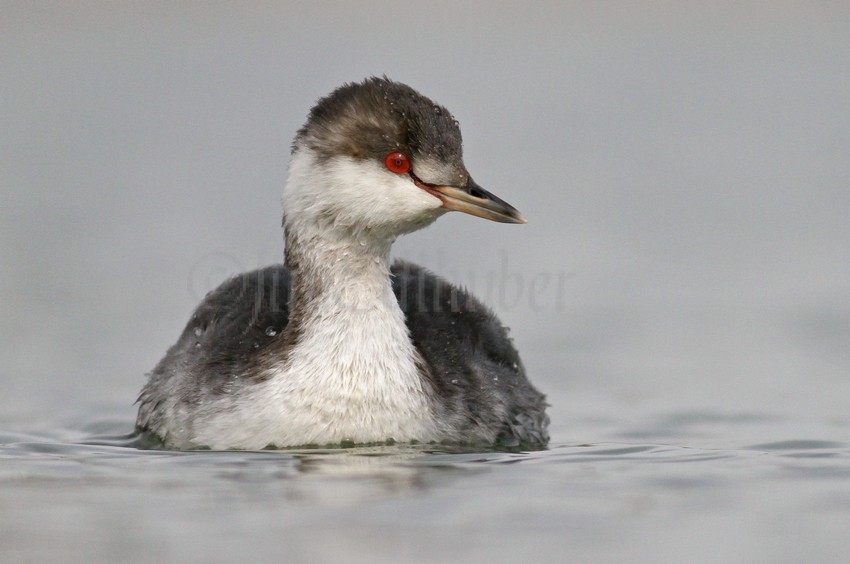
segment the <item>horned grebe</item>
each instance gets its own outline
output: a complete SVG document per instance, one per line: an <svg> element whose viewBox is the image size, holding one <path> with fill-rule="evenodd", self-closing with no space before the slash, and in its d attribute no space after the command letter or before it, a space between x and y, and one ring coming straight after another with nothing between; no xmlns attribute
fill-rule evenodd
<svg viewBox="0 0 850 564"><path fill-rule="evenodd" d="M285 263L236 276L205 296L177 341L154 369L140 395L136 430L156 437L170 448L254 449L307 445L331 445L388 442L439 442L541 447L548 441L544 396L532 386L506 330L488 309L467 292L410 263L390 261L390 247L398 236L425 227L450 209L505 223L526 223L519 211L474 183L462 161L462 142L458 123L447 110L407 86L384 78L370 78L360 83L346 84L318 102L295 137L283 199Z"/></svg>

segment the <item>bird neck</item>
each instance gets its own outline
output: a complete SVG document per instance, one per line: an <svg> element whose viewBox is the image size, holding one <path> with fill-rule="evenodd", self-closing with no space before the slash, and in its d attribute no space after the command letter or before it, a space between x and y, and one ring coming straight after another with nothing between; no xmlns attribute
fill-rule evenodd
<svg viewBox="0 0 850 564"><path fill-rule="evenodd" d="M330 231L317 230L310 232L296 234L285 226L285 261L292 277L291 316L296 319L318 316L342 316L337 318L351 320L379 309L399 309L391 287L389 258L392 241L387 238L346 236Z"/></svg>
<svg viewBox="0 0 850 564"><path fill-rule="evenodd" d="M420 376L422 361L411 340L403 312L393 291L390 278L389 255L392 239L378 237L356 239L330 230L311 230L300 224L297 233L285 226L286 262L291 274L290 318L281 343L286 347L289 366L296 371L314 374L330 388L340 390L342 394L380 396L384 398L423 395L423 383Z"/></svg>

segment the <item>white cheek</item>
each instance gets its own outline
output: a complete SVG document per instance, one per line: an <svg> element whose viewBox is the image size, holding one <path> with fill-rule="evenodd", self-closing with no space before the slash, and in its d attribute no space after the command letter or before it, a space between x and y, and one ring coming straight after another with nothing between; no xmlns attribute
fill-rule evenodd
<svg viewBox="0 0 850 564"><path fill-rule="evenodd" d="M301 150L294 155L289 170L289 180L284 195L284 208L288 218L297 213L300 219L331 220L336 226L361 227L372 229L388 228L402 232L422 226L423 222L428 223L440 215L442 203L439 199L418 188L407 175L396 175L377 162L341 157L321 162L309 151Z"/></svg>
<svg viewBox="0 0 850 564"><path fill-rule="evenodd" d="M337 159L326 168L330 182L335 187L334 201L341 217L347 217L354 221L364 221L370 226L375 226L387 221L412 219L429 210L440 207L440 201L415 185L409 176L391 173L378 163L370 161L356 161L352 159Z"/></svg>

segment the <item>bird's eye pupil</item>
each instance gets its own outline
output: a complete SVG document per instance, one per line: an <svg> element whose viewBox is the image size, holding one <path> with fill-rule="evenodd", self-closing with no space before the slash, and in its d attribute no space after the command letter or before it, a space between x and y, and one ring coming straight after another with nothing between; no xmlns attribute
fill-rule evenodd
<svg viewBox="0 0 850 564"><path fill-rule="evenodd" d="M388 154L385 160L385 167L392 172L399 174L403 174L409 171L410 167L410 162L408 157L404 154L400 152L393 152Z"/></svg>

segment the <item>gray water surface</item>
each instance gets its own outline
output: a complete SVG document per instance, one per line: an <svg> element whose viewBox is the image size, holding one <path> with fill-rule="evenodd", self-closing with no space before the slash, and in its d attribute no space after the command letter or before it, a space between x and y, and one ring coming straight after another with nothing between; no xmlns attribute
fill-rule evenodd
<svg viewBox="0 0 850 564"><path fill-rule="evenodd" d="M555 443L546 451L509 453L452 451L431 446L243 452L191 452L141 451L121 445L125 438L5 434L0 439L0 541L4 547L4 561L226 561L230 560L349 561L511 561L519 559L651 562L655 561L840 562L850 549L846 532L850 516L850 444L826 440L798 439L720 448L689 446L688 434L698 443L712 442L694 429L701 426L743 436L762 425L782 426L794 423L757 417L684 413L644 423L643 435L677 435L679 440L623 440L591 444ZM113 422L115 431L127 429L126 422ZM831 436L828 424L819 436Z"/></svg>

